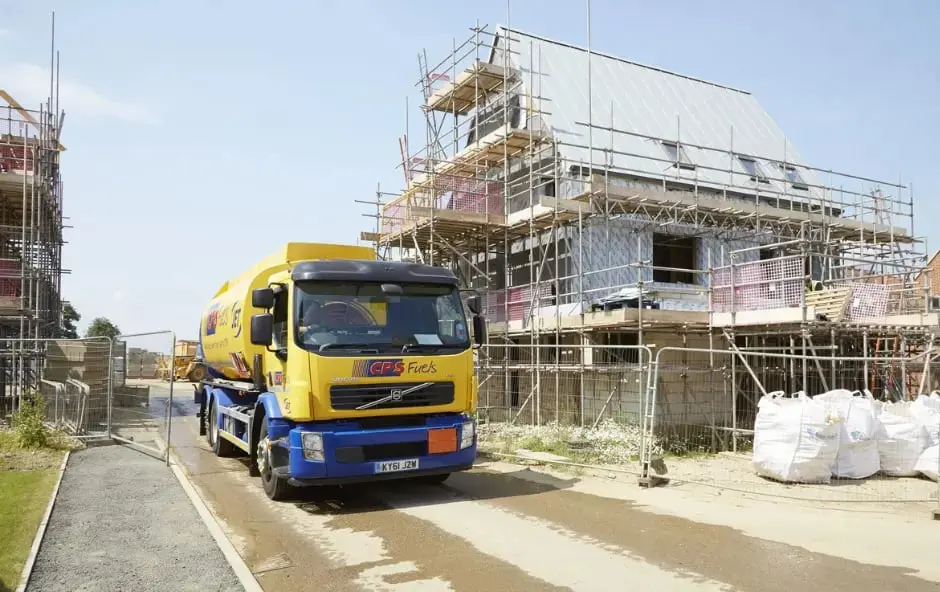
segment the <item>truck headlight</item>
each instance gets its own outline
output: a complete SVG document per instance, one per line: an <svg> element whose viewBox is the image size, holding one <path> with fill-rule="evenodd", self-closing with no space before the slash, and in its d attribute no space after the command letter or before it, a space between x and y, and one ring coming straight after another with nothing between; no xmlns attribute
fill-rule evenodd
<svg viewBox="0 0 940 592"><path fill-rule="evenodd" d="M318 432L302 432L301 435L304 458L311 461L324 461L324 451L322 434Z"/></svg>
<svg viewBox="0 0 940 592"><path fill-rule="evenodd" d="M461 426L461 432L459 448L462 450L470 447L473 443L475 431L475 425L473 421L463 422Z"/></svg>

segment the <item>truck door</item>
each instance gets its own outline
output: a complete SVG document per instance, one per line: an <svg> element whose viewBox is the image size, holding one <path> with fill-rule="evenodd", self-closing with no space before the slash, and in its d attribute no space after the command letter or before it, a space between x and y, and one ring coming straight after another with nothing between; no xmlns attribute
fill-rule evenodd
<svg viewBox="0 0 940 592"><path fill-rule="evenodd" d="M265 368L267 382L272 391L283 391L285 386L286 366L290 342L289 303L289 290L283 287L275 289L274 304L272 311L273 320L272 324L273 332L272 346L275 351L273 355L269 354L266 361Z"/></svg>

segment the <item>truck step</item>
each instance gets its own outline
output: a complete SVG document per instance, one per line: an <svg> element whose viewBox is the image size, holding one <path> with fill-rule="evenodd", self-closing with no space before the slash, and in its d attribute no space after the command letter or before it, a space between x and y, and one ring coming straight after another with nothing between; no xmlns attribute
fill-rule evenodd
<svg viewBox="0 0 940 592"><path fill-rule="evenodd" d="M251 415L237 410L235 408L220 406L219 410L222 415L231 417L236 420L248 424L251 419Z"/></svg>

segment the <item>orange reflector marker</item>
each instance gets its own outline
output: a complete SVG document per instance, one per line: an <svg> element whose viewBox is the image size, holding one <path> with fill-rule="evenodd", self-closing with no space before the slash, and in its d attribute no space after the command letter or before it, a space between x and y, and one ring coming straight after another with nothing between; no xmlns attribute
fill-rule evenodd
<svg viewBox="0 0 940 592"><path fill-rule="evenodd" d="M445 429L433 429L428 431L428 450L429 454L438 454L455 452L457 449L457 428L447 428Z"/></svg>

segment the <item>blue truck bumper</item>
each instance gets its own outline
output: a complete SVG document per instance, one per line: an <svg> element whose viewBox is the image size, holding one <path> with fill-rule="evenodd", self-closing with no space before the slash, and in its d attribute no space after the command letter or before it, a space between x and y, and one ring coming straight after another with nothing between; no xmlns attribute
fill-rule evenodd
<svg viewBox="0 0 940 592"><path fill-rule="evenodd" d="M296 424L288 431L289 463L286 471L290 484L297 486L342 484L368 481L398 479L460 471L471 468L476 456L476 432L474 422L462 413L424 417L421 425L402 427L367 429L355 422L339 422ZM447 430L456 429L456 449L451 452L435 452L429 450L429 434L435 430ZM322 435L322 460L312 460L304 455L303 432L316 432ZM464 438L463 433L468 425L473 432L472 437ZM469 446L461 449L462 441Z"/></svg>

